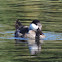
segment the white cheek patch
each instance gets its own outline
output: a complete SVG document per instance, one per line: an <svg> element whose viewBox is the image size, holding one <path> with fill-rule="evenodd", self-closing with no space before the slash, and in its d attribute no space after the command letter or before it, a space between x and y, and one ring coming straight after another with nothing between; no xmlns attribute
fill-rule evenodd
<svg viewBox="0 0 62 62"><path fill-rule="evenodd" d="M33 30L37 30L38 28L38 26L34 24L30 24L29 29Z"/></svg>
<svg viewBox="0 0 62 62"><path fill-rule="evenodd" d="M37 23L37 26L38 24L40 31L42 27L42 25L40 23Z"/></svg>

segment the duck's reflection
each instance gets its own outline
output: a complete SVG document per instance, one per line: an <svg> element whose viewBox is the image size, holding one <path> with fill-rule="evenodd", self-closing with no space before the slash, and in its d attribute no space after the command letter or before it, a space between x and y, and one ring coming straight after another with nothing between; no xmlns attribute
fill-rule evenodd
<svg viewBox="0 0 62 62"><path fill-rule="evenodd" d="M21 40L16 39L16 41L15 45L18 46L19 46L19 44L23 45L22 44L24 45L19 47L27 47L28 46L30 54L33 55L40 53L41 53L41 49L43 42L43 40L40 40L40 44L38 46L36 42L34 42L36 41L32 39L30 40L26 40L26 42Z"/></svg>
<svg viewBox="0 0 62 62"><path fill-rule="evenodd" d="M38 45L33 41L35 40L29 40L28 44L29 46L29 50L31 54L32 55L37 54L41 52L41 45L42 44ZM30 43L30 41L34 42L35 43Z"/></svg>

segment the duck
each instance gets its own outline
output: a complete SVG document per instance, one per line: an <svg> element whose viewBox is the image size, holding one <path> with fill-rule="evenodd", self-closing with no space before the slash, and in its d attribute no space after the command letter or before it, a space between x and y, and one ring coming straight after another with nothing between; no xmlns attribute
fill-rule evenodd
<svg viewBox="0 0 62 62"><path fill-rule="evenodd" d="M28 42L30 53L33 55L39 52L41 52L41 45L43 42L43 40L45 37L44 33L42 31L42 26L39 20L36 20L36 19L31 22L29 26L26 26L22 25L22 24L19 19L17 19L15 25L15 29L16 29L15 33L15 37L24 38L29 38L29 40L24 40L14 39L16 40L16 44L19 42ZM40 40L41 40L41 41L40 42Z"/></svg>
<svg viewBox="0 0 62 62"><path fill-rule="evenodd" d="M45 37L45 36L43 32L42 31L42 26L39 20L34 20L29 24L31 25L27 26L22 25L19 19L17 19L16 22L15 26L16 30L15 33L15 37L27 38L34 39L35 39L36 33L37 31L37 29L40 35L40 39L46 38Z"/></svg>

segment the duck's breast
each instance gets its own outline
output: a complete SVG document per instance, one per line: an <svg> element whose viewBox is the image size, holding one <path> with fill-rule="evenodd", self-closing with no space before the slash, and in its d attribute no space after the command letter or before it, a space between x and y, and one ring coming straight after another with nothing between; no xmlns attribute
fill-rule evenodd
<svg viewBox="0 0 62 62"><path fill-rule="evenodd" d="M28 30L30 31L26 34L25 38L26 36L26 38L35 39L35 35L36 35L34 31L33 30Z"/></svg>

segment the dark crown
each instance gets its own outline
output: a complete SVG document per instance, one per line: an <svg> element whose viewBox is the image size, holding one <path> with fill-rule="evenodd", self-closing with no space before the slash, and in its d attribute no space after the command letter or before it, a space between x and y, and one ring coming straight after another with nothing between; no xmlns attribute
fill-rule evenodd
<svg viewBox="0 0 62 62"><path fill-rule="evenodd" d="M39 20L34 20L31 22L37 25L37 23L41 23L40 22Z"/></svg>

